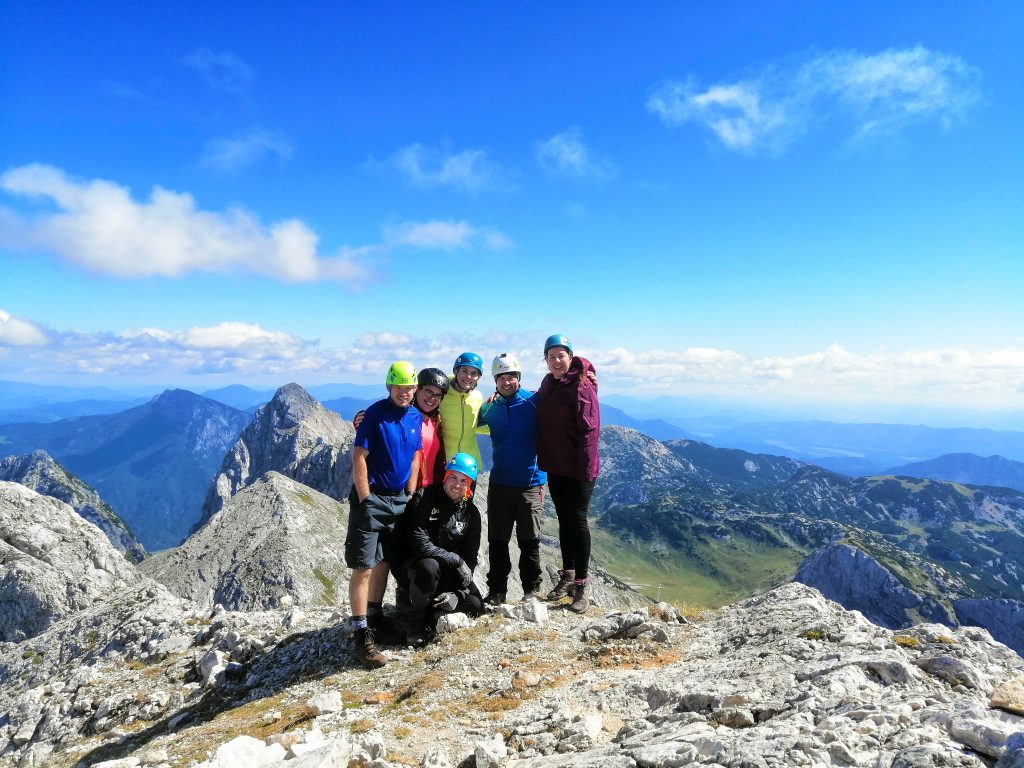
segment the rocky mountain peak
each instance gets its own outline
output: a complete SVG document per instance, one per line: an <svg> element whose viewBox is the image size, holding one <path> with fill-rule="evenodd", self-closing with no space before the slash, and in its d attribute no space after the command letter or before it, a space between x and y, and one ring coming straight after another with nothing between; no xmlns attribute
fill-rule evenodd
<svg viewBox="0 0 1024 768"><path fill-rule="evenodd" d="M206 608L218 604L233 610L259 610L277 607L287 600L299 605L337 606L341 601L349 574L343 560L343 546L346 532L347 506L271 469L227 499L217 515L179 547L156 554L139 566L144 572L166 585L172 592Z"/></svg>
<svg viewBox="0 0 1024 768"><path fill-rule="evenodd" d="M146 556L145 549L125 523L94 489L69 472L42 449L20 456L9 456L0 460L0 480L18 483L34 490L41 494L55 498L71 506L80 516L100 529L107 537L111 544L133 562L138 562Z"/></svg>
<svg viewBox="0 0 1024 768"><path fill-rule="evenodd" d="M355 434L354 427L336 413L326 408L297 384L288 384L278 390L272 400L256 411L252 420L226 455L207 495L200 520L193 530L197 530L222 508L227 499L268 472L275 471L339 500L347 496L351 483L351 450Z"/></svg>

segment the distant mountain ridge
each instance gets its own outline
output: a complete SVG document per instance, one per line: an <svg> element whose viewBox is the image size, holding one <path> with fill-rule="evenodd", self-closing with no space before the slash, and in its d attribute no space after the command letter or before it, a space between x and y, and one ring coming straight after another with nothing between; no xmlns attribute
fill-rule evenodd
<svg viewBox="0 0 1024 768"><path fill-rule="evenodd" d="M110 415L80 417L47 424L32 423L0 425L0 452L24 455L41 448L94 489L113 507L149 551L176 545L187 535L199 514L205 493L224 455L248 421L247 414L184 390L169 390L140 406Z"/></svg>
<svg viewBox="0 0 1024 768"><path fill-rule="evenodd" d="M930 460L908 464L888 469L882 474L950 481L973 485L1004 487L1024 491L1024 462L1015 461L996 455L984 457L968 453L956 453L943 455Z"/></svg>
<svg viewBox="0 0 1024 768"><path fill-rule="evenodd" d="M917 618L956 624L958 600L981 601L992 610L993 632L1012 615L1024 597L1020 566L1024 561L1024 493L924 479L881 477L849 478L814 465L801 465L783 457L762 456L695 443L661 443L621 427L602 428L600 447L603 465L591 508L599 526L649 561L664 562L662 582L686 581L690 593L704 600L725 602L792 578L803 560L840 541L865 553L877 566L862 558L841 559L850 577L830 595L835 599L854 594L868 603L855 606L869 614L875 605L890 624L907 625ZM818 568L808 580L828 593L833 566ZM898 582L907 593L904 610L887 604L894 591L880 586ZM1024 630L1000 639L1024 650ZM772 468L761 482L754 466ZM973 616L985 614L970 603Z"/></svg>

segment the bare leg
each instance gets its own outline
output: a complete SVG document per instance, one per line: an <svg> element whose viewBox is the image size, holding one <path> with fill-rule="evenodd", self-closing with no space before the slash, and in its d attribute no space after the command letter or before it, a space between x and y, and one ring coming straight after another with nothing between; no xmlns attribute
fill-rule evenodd
<svg viewBox="0 0 1024 768"><path fill-rule="evenodd" d="M363 594L368 594L370 602L382 602L386 590L389 573L389 563L382 561L373 567L369 572L368 587L368 591ZM366 600L365 596L363 606L365 611Z"/></svg>
<svg viewBox="0 0 1024 768"><path fill-rule="evenodd" d="M349 594L350 612L352 616L366 616L369 589L371 578L371 569L353 569L349 584Z"/></svg>

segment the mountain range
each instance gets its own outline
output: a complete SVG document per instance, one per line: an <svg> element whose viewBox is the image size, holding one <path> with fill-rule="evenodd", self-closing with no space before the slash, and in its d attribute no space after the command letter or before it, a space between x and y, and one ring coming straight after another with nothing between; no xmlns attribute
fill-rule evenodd
<svg viewBox="0 0 1024 768"><path fill-rule="evenodd" d="M44 424L32 423L0 425L0 452L7 454L27 454L42 449L97 491L116 511L143 545L151 551L179 544L194 526L211 481L225 454L249 420L248 414L184 390L169 390L142 405L111 415L82 417Z"/></svg>
<svg viewBox="0 0 1024 768"><path fill-rule="evenodd" d="M888 469L883 474L951 481L974 485L992 486L1010 488L1024 492L1024 462L1015 461L996 455L984 457L968 453L955 453L944 455L925 461L908 464Z"/></svg>

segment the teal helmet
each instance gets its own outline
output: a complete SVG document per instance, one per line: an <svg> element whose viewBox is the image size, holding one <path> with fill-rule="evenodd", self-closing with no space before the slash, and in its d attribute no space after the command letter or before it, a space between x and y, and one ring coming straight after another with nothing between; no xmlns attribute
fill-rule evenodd
<svg viewBox="0 0 1024 768"><path fill-rule="evenodd" d="M554 334L547 338L544 345L544 354L546 355L549 349L553 347L560 346L566 348L569 354L573 356L573 349L570 341L566 336L559 334Z"/></svg>
<svg viewBox="0 0 1024 768"><path fill-rule="evenodd" d="M469 352L464 352L456 358L453 368L453 373L457 372L458 368L464 366L474 368L482 375L483 373L483 361L479 354Z"/></svg>
<svg viewBox="0 0 1024 768"><path fill-rule="evenodd" d="M471 481L475 482L478 474L478 469L476 460L469 454L461 452L454 455L448 462L445 467L445 473L452 471L458 472L467 476Z"/></svg>

